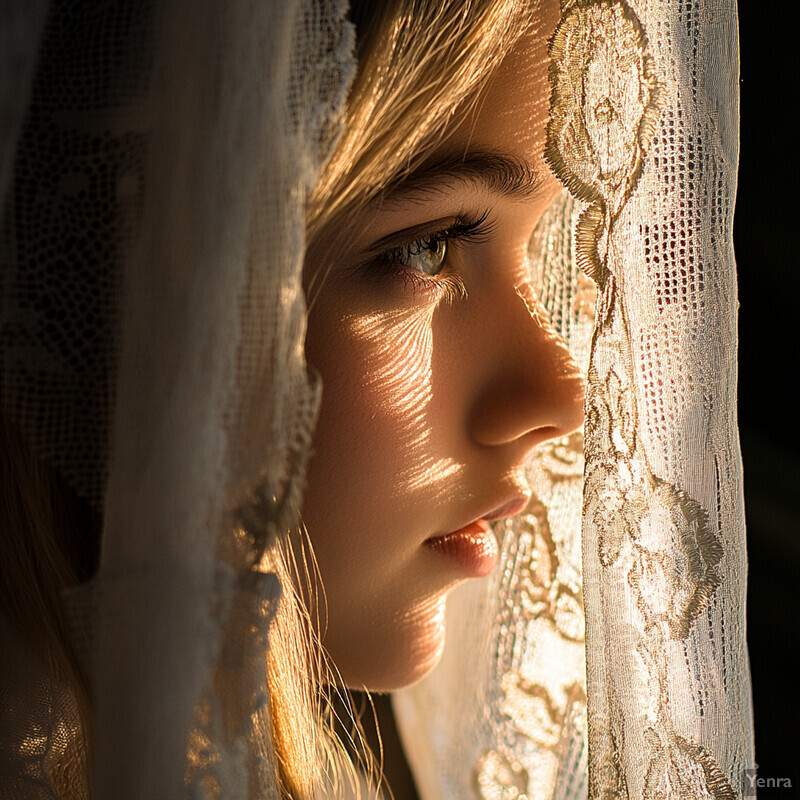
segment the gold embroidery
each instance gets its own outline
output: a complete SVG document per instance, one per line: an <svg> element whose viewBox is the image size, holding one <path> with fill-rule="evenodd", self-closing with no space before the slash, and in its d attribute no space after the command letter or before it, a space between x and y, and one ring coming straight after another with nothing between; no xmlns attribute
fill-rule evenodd
<svg viewBox="0 0 800 800"><path fill-rule="evenodd" d="M527 620L542 619L548 620L561 637L569 641L583 642L585 624L580 586L566 582L559 577L559 561L558 550L552 534L547 516L547 508L535 497L522 520L523 529L530 533L533 543L529 557L523 561L519 569L520 612Z"/></svg>
<svg viewBox="0 0 800 800"><path fill-rule="evenodd" d="M545 503L535 497L518 521L506 550L507 564L504 572L509 603L503 607L502 641L514 641L514 647L498 651L498 700L502 718L497 734L498 747L483 753L476 765L473 785L479 797L489 800L508 798L546 800L557 782L581 781L580 775L573 779L573 759L579 760L585 735L585 696L582 652L585 626L580 588L579 553L568 551L575 543L571 525L551 524ZM540 487L547 492L579 491L583 475L583 434L579 433L547 443L537 452L536 465ZM569 773L566 777L559 772L564 768Z"/></svg>
<svg viewBox="0 0 800 800"><path fill-rule="evenodd" d="M603 256L613 225L639 179L644 154L652 138L659 111L660 86L654 75L653 62L645 48L646 38L638 19L628 5L620 0L566 0L562 17L551 42L551 111L545 155L556 174L575 197L591 204L578 221L576 236L579 264L589 277L602 284L606 267Z"/></svg>
<svg viewBox="0 0 800 800"><path fill-rule="evenodd" d="M694 800L736 800L736 795L711 754L701 746L690 742L675 733L663 744L654 731L649 731L653 740L652 745L657 754L650 762L645 781L643 796L654 800L674 796L675 787L680 787L680 798L690 797Z"/></svg>
<svg viewBox="0 0 800 800"><path fill-rule="evenodd" d="M559 703L543 685L530 682L517 672L512 671L503 676L502 687L505 698L502 712L511 719L518 731L541 747L552 750L558 747L562 739L565 724L570 717L574 705L586 703L584 687L579 684L571 684L563 688L564 692L563 701Z"/></svg>

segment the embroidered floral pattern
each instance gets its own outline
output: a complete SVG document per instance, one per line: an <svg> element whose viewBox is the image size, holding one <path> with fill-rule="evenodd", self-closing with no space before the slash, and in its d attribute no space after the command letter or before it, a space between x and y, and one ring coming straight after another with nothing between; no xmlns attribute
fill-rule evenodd
<svg viewBox="0 0 800 800"><path fill-rule="evenodd" d="M598 300L586 400L585 447L587 467L584 488L584 547L596 548L603 615L614 622L621 641L630 647L606 648L589 667L602 675L589 710L590 746L595 751L589 778L591 798L627 798L629 781L625 768L626 731L635 730L646 744L648 762L641 794L645 797L732 798L731 786L708 750L679 736L669 715L667 641L684 639L718 587L723 551L719 535L710 527L706 510L692 497L652 472L639 430L630 332L625 303L625 264L615 257L614 227L638 182L660 108L660 89L641 24L625 0L566 0L561 21L551 41L551 114L546 155L555 172L575 197L589 203L574 232L578 264L598 285ZM620 688L636 699L632 702L618 693Z"/></svg>

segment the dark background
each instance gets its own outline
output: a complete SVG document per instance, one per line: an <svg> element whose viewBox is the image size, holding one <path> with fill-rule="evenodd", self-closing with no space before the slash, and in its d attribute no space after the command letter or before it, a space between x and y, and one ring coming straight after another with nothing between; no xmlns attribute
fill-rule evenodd
<svg viewBox="0 0 800 800"><path fill-rule="evenodd" d="M748 630L754 696L757 759L760 777L791 777L793 789L760 789L759 797L800 797L800 737L798 733L798 640L799 636L797 592L800 581L800 463L800 432L798 428L798 365L800 308L795 237L799 226L793 189L798 186L798 130L796 122L798 43L796 26L769 13L767 5L751 0L740 0L741 96L741 141L739 183L734 232L739 278L739 367L740 428L744 465L749 561Z"/></svg>

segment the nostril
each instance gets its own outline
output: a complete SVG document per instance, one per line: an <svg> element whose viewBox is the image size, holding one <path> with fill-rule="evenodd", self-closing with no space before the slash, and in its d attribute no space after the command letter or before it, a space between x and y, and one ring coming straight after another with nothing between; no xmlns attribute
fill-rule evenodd
<svg viewBox="0 0 800 800"><path fill-rule="evenodd" d="M538 441L546 441L550 439L558 438L562 437L565 433L560 427L552 426L544 426L534 430L530 433L534 433Z"/></svg>

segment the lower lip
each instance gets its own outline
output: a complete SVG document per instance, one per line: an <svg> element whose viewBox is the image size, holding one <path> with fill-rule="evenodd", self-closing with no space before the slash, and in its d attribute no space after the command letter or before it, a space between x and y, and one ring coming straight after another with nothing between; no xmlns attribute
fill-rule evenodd
<svg viewBox="0 0 800 800"><path fill-rule="evenodd" d="M482 577L490 573L499 562L499 547L490 525L484 520L478 520L455 532L430 539L425 542L426 546L455 564L466 577Z"/></svg>

